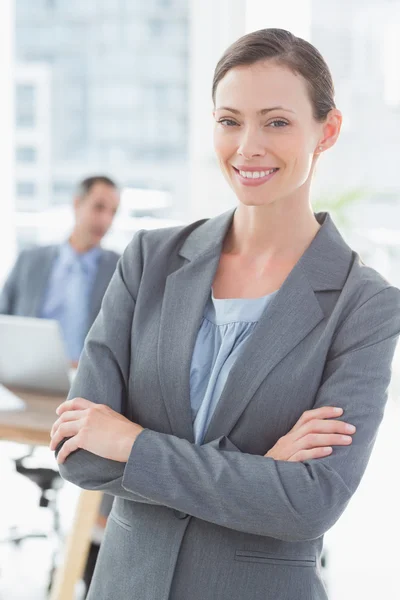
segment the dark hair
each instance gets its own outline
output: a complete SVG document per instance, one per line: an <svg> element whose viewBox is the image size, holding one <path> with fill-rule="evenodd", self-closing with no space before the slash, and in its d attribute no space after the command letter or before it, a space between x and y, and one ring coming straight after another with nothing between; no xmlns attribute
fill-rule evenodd
<svg viewBox="0 0 400 600"><path fill-rule="evenodd" d="M313 45L285 30L269 28L252 32L235 41L225 52L217 64L214 74L212 90L212 98L215 106L215 98L217 86L224 76L233 68L240 66L251 65L261 61L270 59L288 68L303 77L306 82L313 107L314 118L318 121L324 121L330 110L336 107L334 99L334 85L330 71L323 57Z"/></svg>
<svg viewBox="0 0 400 600"><path fill-rule="evenodd" d="M113 180L106 176L101 175L97 175L86 178L79 183L77 187L76 194L78 197L83 198L88 194L95 185L99 183L107 185L116 189L118 189L117 184Z"/></svg>

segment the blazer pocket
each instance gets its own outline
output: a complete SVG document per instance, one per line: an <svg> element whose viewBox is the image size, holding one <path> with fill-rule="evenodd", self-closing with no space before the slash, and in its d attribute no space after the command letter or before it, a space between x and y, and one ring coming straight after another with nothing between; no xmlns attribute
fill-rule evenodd
<svg viewBox="0 0 400 600"><path fill-rule="evenodd" d="M294 558L289 558L257 551L248 551L236 550L235 557L235 561L264 564L268 564L284 566L305 567L316 567L316 558L312 556L301 556Z"/></svg>
<svg viewBox="0 0 400 600"><path fill-rule="evenodd" d="M114 512L112 511L109 516L115 523L123 528L128 531L130 531L133 529L132 528L131 524L117 516L116 516Z"/></svg>

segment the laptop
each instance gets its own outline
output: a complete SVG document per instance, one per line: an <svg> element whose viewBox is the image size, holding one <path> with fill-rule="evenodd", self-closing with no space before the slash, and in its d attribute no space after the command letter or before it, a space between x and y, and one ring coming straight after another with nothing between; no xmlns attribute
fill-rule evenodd
<svg viewBox="0 0 400 600"><path fill-rule="evenodd" d="M58 395L67 395L73 376L65 350L60 327L57 321L52 320L4 315L0 315L0 385Z"/></svg>

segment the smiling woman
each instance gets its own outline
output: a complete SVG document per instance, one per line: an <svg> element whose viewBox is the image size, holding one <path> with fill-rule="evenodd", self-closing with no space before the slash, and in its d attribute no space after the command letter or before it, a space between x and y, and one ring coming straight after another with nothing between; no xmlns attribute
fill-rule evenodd
<svg viewBox="0 0 400 600"><path fill-rule="evenodd" d="M326 65L316 48L286 31L265 29L245 36L230 47L217 66L213 86L216 152L223 174L237 195L238 208L218 217L177 228L139 232L125 251L104 298L100 314L89 333L69 399L59 408L50 446L57 451L61 476L85 488L102 490L116 496L89 595L90 600L137 598L141 600L328 600L319 569L324 534L338 520L361 481L384 412L394 350L400 330L400 292L362 262L344 241L327 213L313 214L310 202L310 186L318 156L334 144L340 132L341 115L334 105L332 80Z"/></svg>
<svg viewBox="0 0 400 600"><path fill-rule="evenodd" d="M269 40L262 46L257 44L258 33L251 34L228 49L217 65L214 78L212 94L215 108L214 115L215 120L214 145L223 173L238 197L247 205L271 204L296 192L295 202L307 203L312 174L318 155L333 145L339 135L342 118L339 110L335 108L333 83L328 68L318 51L305 41L285 32L275 30L270 32Z"/></svg>

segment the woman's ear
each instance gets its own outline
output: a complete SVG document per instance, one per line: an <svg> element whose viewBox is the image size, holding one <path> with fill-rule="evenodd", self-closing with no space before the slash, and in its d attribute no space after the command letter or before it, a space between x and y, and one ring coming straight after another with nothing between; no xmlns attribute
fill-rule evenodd
<svg viewBox="0 0 400 600"><path fill-rule="evenodd" d="M322 139L318 142L318 152L325 150L332 147L336 142L339 136L341 128L342 122L342 113L337 109L332 109L328 114L325 122L323 125L323 135Z"/></svg>

